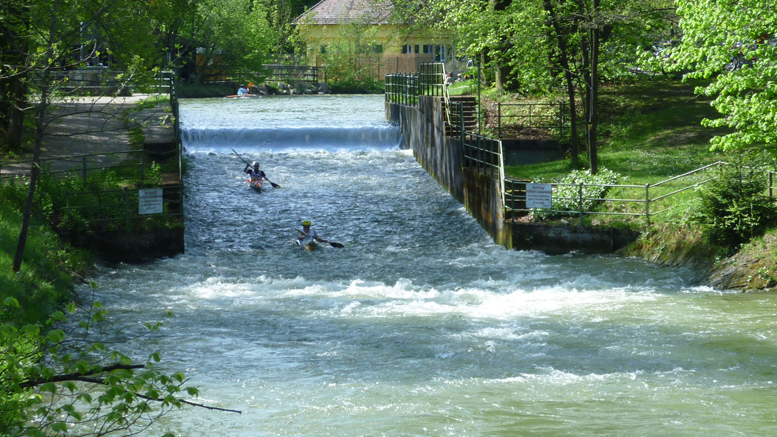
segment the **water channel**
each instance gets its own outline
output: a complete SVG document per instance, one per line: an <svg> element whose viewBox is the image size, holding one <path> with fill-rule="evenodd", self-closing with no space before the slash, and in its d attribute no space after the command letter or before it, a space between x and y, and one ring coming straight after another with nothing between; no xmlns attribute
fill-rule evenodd
<svg viewBox="0 0 777 437"><path fill-rule="evenodd" d="M174 313L161 332L120 346L142 361L151 351L163 350L163 369L183 371L201 391L200 403L242 411L242 415L191 408L172 412L144 435L169 431L182 436L712 436L777 435L777 359L777 297L770 294L744 294L692 285L692 272L607 256L547 256L541 253L510 251L496 245L455 199L451 198L400 144L397 129L385 122L382 96L298 96L239 100L211 99L181 101L188 164L186 175L186 254L145 264L102 266L93 295L110 311L110 324L118 339L130 338L144 322L158 321L168 309ZM345 248L322 247L312 252L301 251L293 241L303 219L309 219L322 237L344 244ZM278 188L255 193L244 183L243 164L232 149L250 161L257 160Z"/></svg>

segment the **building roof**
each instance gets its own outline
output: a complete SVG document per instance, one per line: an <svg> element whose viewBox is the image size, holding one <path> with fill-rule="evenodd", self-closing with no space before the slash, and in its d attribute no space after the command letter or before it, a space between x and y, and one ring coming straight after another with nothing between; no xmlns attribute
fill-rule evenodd
<svg viewBox="0 0 777 437"><path fill-rule="evenodd" d="M365 24L388 24L388 20L393 8L390 1L382 0L322 0L307 11L294 20L294 24L311 24L316 25L343 24L357 22Z"/></svg>

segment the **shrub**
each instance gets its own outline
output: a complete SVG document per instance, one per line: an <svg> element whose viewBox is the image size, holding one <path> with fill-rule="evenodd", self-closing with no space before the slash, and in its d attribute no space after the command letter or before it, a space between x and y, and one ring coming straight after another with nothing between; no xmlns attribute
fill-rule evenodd
<svg viewBox="0 0 777 437"><path fill-rule="evenodd" d="M766 184L766 175L764 171L755 167L746 167L740 164L724 172L720 178L708 184L706 190L700 193L701 199L699 215L701 222L707 225L705 235L712 243L733 248L747 242L754 237L761 236L768 227L776 222L775 215L777 211L774 200L765 194Z"/></svg>
<svg viewBox="0 0 777 437"><path fill-rule="evenodd" d="M596 175L591 175L589 170L575 170L551 182L564 185L553 186L553 208L549 210L534 209L532 213L538 219L554 217L571 214L560 211L579 211L580 207L579 202L579 184L583 182L583 210L588 211L593 210L599 202L590 199L603 198L610 188L602 185L612 185L618 182L619 174L602 167ZM535 183L544 183L538 179Z"/></svg>

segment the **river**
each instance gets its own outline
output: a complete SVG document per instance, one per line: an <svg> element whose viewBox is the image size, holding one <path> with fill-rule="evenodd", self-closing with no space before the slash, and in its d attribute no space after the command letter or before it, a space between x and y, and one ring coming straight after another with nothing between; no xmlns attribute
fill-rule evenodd
<svg viewBox="0 0 777 437"><path fill-rule="evenodd" d="M105 304L115 339L131 339L119 347L141 360L157 349L163 353L162 369L182 372L202 391L198 403L242 411L242 415L187 407L168 414L144 436L169 431L182 436L748 436L777 434L776 391L777 298L770 294L742 294L692 285L691 272L608 256L547 256L538 252L510 251L494 244L473 218L418 165L410 151L401 149L397 128L385 122L382 96L297 96L239 100L219 99L183 100L181 112L187 158L185 178L186 254L139 265L102 265L96 290L82 290ZM302 220L309 220L322 237L344 245L303 252L293 242ZM249 161L257 160L278 188L254 192L244 183L243 163L233 150ZM158 321L168 309L175 314L158 334L133 339L143 323Z"/></svg>

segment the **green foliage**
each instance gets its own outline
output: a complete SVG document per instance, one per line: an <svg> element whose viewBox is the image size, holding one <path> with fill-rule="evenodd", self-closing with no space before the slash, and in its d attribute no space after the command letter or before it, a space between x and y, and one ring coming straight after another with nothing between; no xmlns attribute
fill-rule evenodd
<svg viewBox="0 0 777 437"><path fill-rule="evenodd" d="M716 180L708 184L700 195L699 220L708 226L704 232L712 243L727 247L736 248L755 237L760 236L771 226L777 223L777 207L773 198L766 195L766 173L763 169L755 167L746 167L740 164L726 171Z"/></svg>
<svg viewBox="0 0 777 437"><path fill-rule="evenodd" d="M11 271L11 267L21 226L20 202L16 203L6 196L19 190L17 184L7 183L0 186L0 301L13 297L20 305L18 310L5 316L13 315L14 319L0 321L35 322L43 321L50 313L72 298L73 282L73 275L82 274L94 263L87 252L63 246L54 232L45 224L41 215L33 216L21 271L15 274Z"/></svg>
<svg viewBox="0 0 777 437"><path fill-rule="evenodd" d="M197 70L197 83L220 81L229 78L236 80L255 79L256 75L280 41L279 28L271 26L269 19L273 14L267 3L250 0L203 0L194 3L190 23L183 23L198 42L198 53L200 66Z"/></svg>
<svg viewBox="0 0 777 437"><path fill-rule="evenodd" d="M773 128L777 122L777 43L775 39L775 23L777 19L777 9L771 0L750 0L740 1L714 0L703 2L688 0L677 0L678 12L683 18L680 24L683 34L682 44L670 50L663 59L666 69L686 72L685 77L711 79L708 85L699 87L697 92L714 98L712 105L723 117L706 118L702 123L706 126L716 128L725 127L731 129L728 133L714 137L712 141L713 148L729 151L742 150L750 146L773 147L777 144L777 130Z"/></svg>
<svg viewBox="0 0 777 437"><path fill-rule="evenodd" d="M549 210L533 209L533 216L538 219L568 215L575 215L575 212L580 211L581 206L580 197L581 199L580 184L584 184L582 188L582 207L584 211L593 211L601 202L595 199L604 198L610 188L605 185L618 184L619 175L605 168L601 168L596 175L592 175L589 170L574 170L565 175L554 180L552 182L559 185L553 187L553 208ZM540 179L534 183L543 183Z"/></svg>
<svg viewBox="0 0 777 437"><path fill-rule="evenodd" d="M198 396L198 390L193 387L184 387L185 377L182 373L164 374L154 367L160 360L159 353L152 353L144 364L136 365L123 353L106 349L106 345L91 336L105 319L105 312L97 302L86 313L87 319L77 323L70 323L63 312L54 312L45 324L28 324L3 321L14 319L13 312L18 311L20 304L15 298L4 298L0 304L0 384L0 436L91 435L93 429L101 430L97 435L131 435L143 430L172 408L180 408L183 403L180 397L184 389L189 396ZM162 323L146 324L149 330L158 330ZM71 304L67 311L71 313L76 309ZM62 327L73 324L66 331Z"/></svg>
<svg viewBox="0 0 777 437"><path fill-rule="evenodd" d="M328 85L333 92L373 92L378 93L384 90L383 78L376 80L381 64L381 53L382 49L377 42L376 35L377 27L355 23L351 23L339 26L340 32L337 39L330 46L326 47L326 53L321 55L327 70Z"/></svg>

